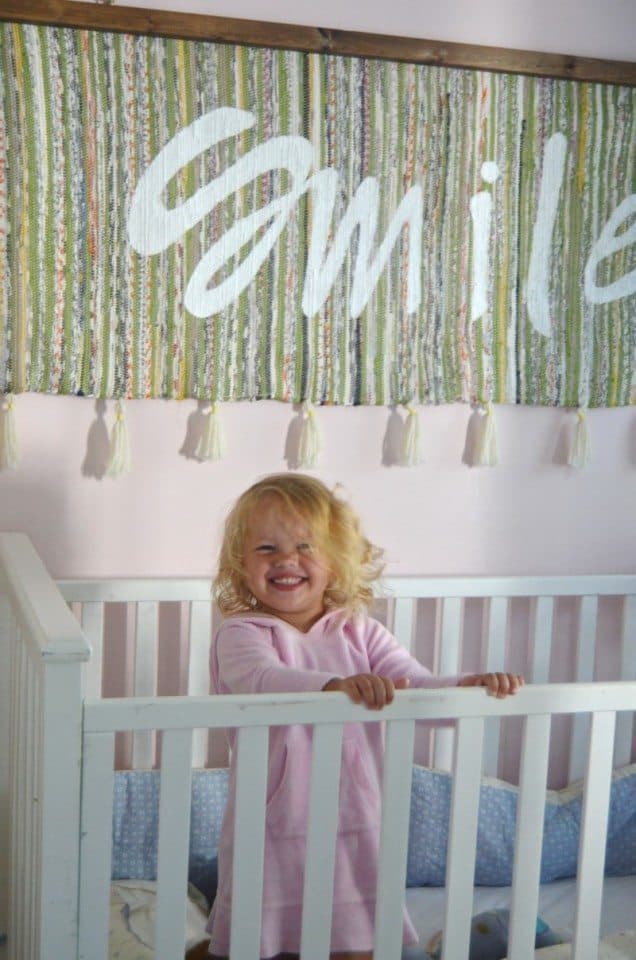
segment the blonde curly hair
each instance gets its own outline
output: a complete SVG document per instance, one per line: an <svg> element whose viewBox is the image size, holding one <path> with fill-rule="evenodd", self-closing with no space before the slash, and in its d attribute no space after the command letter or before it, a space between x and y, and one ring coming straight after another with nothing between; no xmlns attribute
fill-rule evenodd
<svg viewBox="0 0 636 960"><path fill-rule="evenodd" d="M254 599L245 581L244 560L244 542L252 513L265 498L277 497L293 513L309 526L314 546L324 555L331 575L325 594L325 606L356 612L366 611L373 597L372 585L383 570L382 551L371 543L362 532L359 519L351 506L317 479L301 474L279 474L266 477L253 485L240 496L226 520L217 573L213 586L213 594L221 612L227 615L254 610Z"/></svg>

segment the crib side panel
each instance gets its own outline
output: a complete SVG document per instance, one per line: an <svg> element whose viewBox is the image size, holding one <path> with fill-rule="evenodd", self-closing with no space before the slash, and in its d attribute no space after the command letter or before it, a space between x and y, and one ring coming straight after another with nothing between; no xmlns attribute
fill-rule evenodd
<svg viewBox="0 0 636 960"><path fill-rule="evenodd" d="M388 578L382 586L379 614L401 643L435 672L510 670L523 673L529 683L636 677L636 613L636 576L567 577L410 577ZM209 691L208 653L217 612L212 605L209 580L63 582L64 595L81 603L81 618L90 634L100 638L98 610L115 603L128 606L127 622L133 624L125 643L128 671L121 683L122 695L205 694ZM561 719L555 723L550 762L550 786L557 788L582 775L585 762L585 719ZM519 774L520 724L493 720L485 730L484 773L516 782ZM601 641L619 643L603 633L602 602L626 607L621 667L613 653L610 657L613 672L598 673L597 664L606 662ZM450 770L453 747L452 729L416 733L418 762ZM157 764L152 734L118 736L118 767L145 768ZM197 730L193 742L193 765L225 764L227 755L223 736ZM631 718L619 717L615 764L624 764L634 758L634 730ZM176 607L180 601L182 625L171 637L165 637L166 602ZM179 669L170 669L170 676L181 678L166 690L167 663L178 647ZM101 682L96 664L86 689L94 691ZM112 639L106 634L104 642L108 651ZM431 611L436 609L436 626L432 624ZM95 642L95 654L99 660L99 645Z"/></svg>
<svg viewBox="0 0 636 960"><path fill-rule="evenodd" d="M88 655L88 647L80 629L27 538L19 534L0 534L0 591L11 610L1 637L3 659L10 662L10 822L8 955L11 960L38 960L52 956L75 958L77 950L77 908L82 714L81 709L80 664Z"/></svg>
<svg viewBox="0 0 636 960"><path fill-rule="evenodd" d="M629 680L636 680L636 595L624 597L621 645L621 657L620 674L622 679ZM617 766L627 765L636 754L636 739L634 735L634 715L630 713L622 713L617 718L614 761Z"/></svg>
<svg viewBox="0 0 636 960"><path fill-rule="evenodd" d="M90 661L84 665L83 690L88 698L118 696L207 695L209 691L209 654L214 614L209 580L197 579L155 579L60 581L60 589L71 608L80 621L91 644L92 654ZM118 768L151 769L157 765L161 740L153 731L122 733L117 735L116 754ZM219 735L210 744L208 731L200 730L193 735L192 766L201 767L228 760L225 739Z"/></svg>
<svg viewBox="0 0 636 960"><path fill-rule="evenodd" d="M580 850L581 875L576 925L580 944L597 944L603 868L599 843L607 817L615 711L631 710L636 699L636 683L534 685L501 702L479 690L401 691L383 714L387 724L382 837L378 879L376 945L392 957L400 933L406 863L406 812L413 746L413 720L457 717L459 721L453 771L452 814L447 876L446 957L465 955L472 907L472 881L476 853L477 815L481 776L483 731L488 720L507 717L527 718L519 807L525 828L517 833L513 887L512 942L515 957L529 956L528 937L534 934L539 876L541 838L551 716L558 714L593 714L592 737L586 742L585 801ZM292 694L275 696L186 697L138 700L125 698L85 705L85 791L103 793L104 778L112 777L112 735L119 730L171 730L172 747L162 765L160 802L180 823L160 832L159 859L174 859L174 835L186 836L188 812L185 759L190 733L197 728L230 726L239 729L239 790L235 828L235 887L232 901L240 906L241 925L231 932L239 958L258 957L259 908L264 864L262 855L266 795L267 727L303 722L315 724L315 742L319 743L310 802L310 856L317 858L332 846L336 824L335 809L324 803L324 777L331 783L330 796L335 797L339 756L329 759L328 750L339 753L342 723L377 721L372 712L357 708L342 694ZM107 904L109 865L103 847L110 841L110 806L104 803L100 823L83 833L82 877L96 876L103 914ZM166 904L163 930L183 921L178 887L169 871L160 871L158 900ZM90 743L108 734L111 747L91 788ZM303 922L308 935L320 918L311 916L312 904L325 907L310 876L305 889L307 897ZM318 885L328 903L332 868L329 856ZM90 804L84 815L95 818L98 804ZM321 960L318 945L308 955ZM88 843L90 833L102 839ZM592 956L587 945L583 956Z"/></svg>
<svg viewBox="0 0 636 960"><path fill-rule="evenodd" d="M389 595L386 618L399 640L435 672L510 670L523 673L528 683L636 679L636 577L632 575L594 576L524 577L400 577L386 579L383 590ZM588 717L556 718L550 752L549 785L555 789L582 777L585 768ZM493 720L485 730L484 773L517 782L522 730L517 722ZM453 731L440 730L432 734L433 746L418 732L418 762L450 770ZM621 766L636 760L636 740L633 715L618 716L614 765ZM436 604L438 625L432 630L428 611L419 623L422 610ZM421 636L422 629L435 635L432 648L429 640ZM477 652L476 634L480 629L482 640Z"/></svg>

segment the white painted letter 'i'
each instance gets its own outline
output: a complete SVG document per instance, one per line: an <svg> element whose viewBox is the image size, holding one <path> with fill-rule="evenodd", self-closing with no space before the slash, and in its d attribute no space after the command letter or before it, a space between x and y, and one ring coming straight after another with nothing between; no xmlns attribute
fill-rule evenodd
<svg viewBox="0 0 636 960"><path fill-rule="evenodd" d="M492 206L492 196L490 191L480 191L471 198L470 205L470 212L473 226L472 231L473 248L472 253L472 277L471 322L477 320L485 313L488 303L488 273L489 269L488 252ZM499 169L496 163L487 160L481 167L481 176L484 181L491 184L495 182L499 175Z"/></svg>

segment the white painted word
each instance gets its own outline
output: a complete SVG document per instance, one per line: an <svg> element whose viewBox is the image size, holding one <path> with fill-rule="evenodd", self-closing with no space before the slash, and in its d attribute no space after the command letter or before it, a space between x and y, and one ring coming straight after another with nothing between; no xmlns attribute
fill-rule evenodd
<svg viewBox="0 0 636 960"><path fill-rule="evenodd" d="M222 202L266 172L285 171L290 175L287 192L240 218L204 253L189 279L184 296L185 309L201 319L220 312L236 300L249 285L272 250L302 194L312 192L312 219L301 304L305 316L313 316L324 304L345 261L355 231L359 231L349 306L352 320L362 313L405 225L409 232L406 290L408 313L415 313L421 304L420 270L423 208L421 187L416 184L405 193L378 246L376 239L380 199L377 180L370 176L360 183L330 241L338 184L338 172L329 168L311 173L315 153L309 140L299 136L278 136L257 145L184 202L168 209L162 198L167 185L183 166L214 145L249 130L256 123L253 113L226 107L207 112L177 134L159 153L142 176L133 195L128 222L128 237L133 248L142 255L153 255L170 247ZM551 243L565 167L566 138L555 132L546 145L525 295L529 318L538 332L549 335L551 325L548 284ZM636 194L627 197L612 214L592 247L584 272L584 293L590 303L605 303L636 293L636 269L603 287L596 284L596 270L602 260L636 241L636 223L620 230L636 211ZM472 236L471 321L485 314L488 301L488 254L492 207L491 191L479 191L470 201ZM251 248L230 274L216 283L211 282L227 262L253 242ZM497 165L492 160L481 165L483 181L493 185L500 174Z"/></svg>

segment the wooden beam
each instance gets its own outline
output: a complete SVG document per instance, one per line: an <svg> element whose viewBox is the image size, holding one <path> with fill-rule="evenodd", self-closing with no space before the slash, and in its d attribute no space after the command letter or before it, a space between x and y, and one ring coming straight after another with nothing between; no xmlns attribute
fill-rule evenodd
<svg viewBox="0 0 636 960"><path fill-rule="evenodd" d="M68 0L3 0L2 20L117 32L153 35L202 41L290 49L316 53L384 59L445 67L494 71L636 87L636 62L616 61L488 46L473 45L259 21Z"/></svg>

